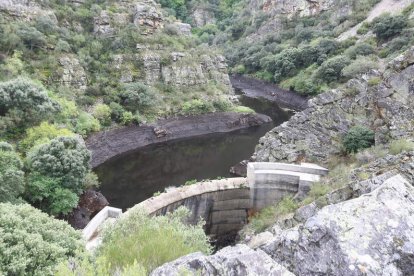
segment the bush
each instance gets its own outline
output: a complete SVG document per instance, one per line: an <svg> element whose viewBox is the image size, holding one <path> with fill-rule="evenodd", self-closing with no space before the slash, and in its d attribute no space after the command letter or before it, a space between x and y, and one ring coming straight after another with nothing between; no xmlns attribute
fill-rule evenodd
<svg viewBox="0 0 414 276"><path fill-rule="evenodd" d="M195 99L184 103L182 106L182 111L184 114L191 115L206 113L215 111L213 105L209 102L205 102L201 100L197 99Z"/></svg>
<svg viewBox="0 0 414 276"><path fill-rule="evenodd" d="M390 153L391 154L396 155L401 153L404 151L410 151L414 150L414 142L406 140L407 139L399 139L401 140L396 140L391 142L389 151Z"/></svg>
<svg viewBox="0 0 414 276"><path fill-rule="evenodd" d="M381 40L385 40L390 38L401 33L401 32L407 25L407 23L405 17L400 15L395 16L391 16L388 14L378 17L373 20L372 25L373 31L377 38Z"/></svg>
<svg viewBox="0 0 414 276"><path fill-rule="evenodd" d="M346 54L349 58L354 59L358 56L366 56L371 54L375 51L373 46L367 43L360 43L356 45L349 48L345 51L345 56Z"/></svg>
<svg viewBox="0 0 414 276"><path fill-rule="evenodd" d="M280 202L275 205L267 207L263 209L253 217L249 223L248 228L250 228L254 233L258 233L262 232L275 223L277 219L284 215L288 214L294 211L298 208L298 204L294 201L292 197L287 197L283 198Z"/></svg>
<svg viewBox="0 0 414 276"><path fill-rule="evenodd" d="M194 226L183 224L189 217L190 213L186 208L181 207L175 211L165 216L150 217L141 210L131 210L129 215L120 219L117 223L104 230L102 244L98 251L98 255L108 260L111 260L111 270L121 269L136 262L141 265L148 271L150 271L163 264L190 253L200 251L207 254L211 253L211 248L208 238L205 234L201 223Z"/></svg>
<svg viewBox="0 0 414 276"><path fill-rule="evenodd" d="M41 86L27 79L20 78L9 81L0 83L0 117L9 117L12 122L11 126L15 127L31 125L41 121L52 116L52 114L59 110L59 105L49 97L46 90Z"/></svg>
<svg viewBox="0 0 414 276"><path fill-rule="evenodd" d="M234 112L243 113L254 113L256 112L252 109L248 107L244 106L235 106L233 110Z"/></svg>
<svg viewBox="0 0 414 276"><path fill-rule="evenodd" d="M362 57L360 57L344 68L342 71L343 76L350 79L351 78L357 77L357 76L368 72L373 69L378 69L378 63L368 58Z"/></svg>
<svg viewBox="0 0 414 276"><path fill-rule="evenodd" d="M79 116L77 120L77 123L75 128L75 132L84 136L86 136L92 132L96 132L100 130L101 128L99 121L95 118L89 114L85 112L82 112Z"/></svg>
<svg viewBox="0 0 414 276"><path fill-rule="evenodd" d="M137 83L130 83L124 85L124 90L120 93L120 97L122 105L129 111L133 112L147 108L155 105L156 101L155 94L153 90L147 86L141 83L135 82Z"/></svg>
<svg viewBox="0 0 414 276"><path fill-rule="evenodd" d="M28 155L27 159L28 167L31 171L55 178L61 178L63 186L79 194L83 191L83 181L90 169L90 161L91 155L90 151L86 148L85 144L81 138L75 137L58 137L45 144L33 149Z"/></svg>
<svg viewBox="0 0 414 276"><path fill-rule="evenodd" d="M331 82L338 81L342 76L342 69L347 66L350 62L349 58L348 58L344 56L336 56L327 60L321 65L316 73L318 77L327 82Z"/></svg>
<svg viewBox="0 0 414 276"><path fill-rule="evenodd" d="M375 144L375 135L373 131L365 128L361 126L355 126L350 129L343 139L343 145L347 153L355 153L362 149L368 148Z"/></svg>
<svg viewBox="0 0 414 276"><path fill-rule="evenodd" d="M23 164L18 154L14 152L10 144L5 143L1 143L3 144L0 150L0 202L16 202L17 199L24 191L25 184L23 168ZM6 144L10 146L11 148L7 147Z"/></svg>
<svg viewBox="0 0 414 276"><path fill-rule="evenodd" d="M111 109L108 105L104 104L98 104L95 108L93 113L95 118L98 119L101 125L110 125L111 121Z"/></svg>
<svg viewBox="0 0 414 276"><path fill-rule="evenodd" d="M0 203L0 271L6 275L54 275L54 268L58 263L66 260L70 257L74 257L78 251L83 251L84 246L81 240L80 233L71 228L66 222L54 219L27 204L21 205L14 205L7 203Z"/></svg>
<svg viewBox="0 0 414 276"><path fill-rule="evenodd" d="M30 128L26 132L26 136L20 141L19 146L22 152L27 152L34 146L46 143L48 143L50 140L59 136L72 136L76 135L69 130L64 128L59 128L54 125L52 125L47 122L43 122L38 126Z"/></svg>

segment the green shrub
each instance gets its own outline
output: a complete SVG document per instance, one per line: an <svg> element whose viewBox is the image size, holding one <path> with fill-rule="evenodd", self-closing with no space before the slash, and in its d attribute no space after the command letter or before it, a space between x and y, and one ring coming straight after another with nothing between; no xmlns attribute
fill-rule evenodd
<svg viewBox="0 0 414 276"><path fill-rule="evenodd" d="M20 78L9 81L0 83L0 118L7 117L13 122L10 126L15 127L31 125L41 121L50 117L59 110L59 105L49 97L46 90L41 86L27 79Z"/></svg>
<svg viewBox="0 0 414 276"><path fill-rule="evenodd" d="M128 111L135 112L135 111L145 109L152 106L156 104L155 92L151 88L141 83L138 82L134 83L124 84L124 90L120 93L121 103Z"/></svg>
<svg viewBox="0 0 414 276"><path fill-rule="evenodd" d="M390 38L401 33L401 32L407 25L407 23L405 17L400 15L394 16L388 15L390 14L386 14L375 18L372 22L372 26L374 34L376 35L378 39L385 40Z"/></svg>
<svg viewBox="0 0 414 276"><path fill-rule="evenodd" d="M249 229L253 230L254 233L258 233L262 232L275 223L277 219L296 210L299 206L297 202L294 201L292 197L285 197L277 204L263 209L253 217L251 219L248 225Z"/></svg>
<svg viewBox="0 0 414 276"><path fill-rule="evenodd" d="M206 102L202 100L196 99L193 100L189 101L184 103L182 106L182 112L185 114L191 115L207 113L215 111L213 106L210 102Z"/></svg>
<svg viewBox="0 0 414 276"><path fill-rule="evenodd" d="M342 73L344 77L349 79L352 78L356 77L360 75L368 72L373 69L378 69L378 62L376 62L368 58L362 57L360 57L354 61L350 64L344 68L343 67Z"/></svg>
<svg viewBox="0 0 414 276"><path fill-rule="evenodd" d="M406 151L410 151L414 150L414 142L404 139L399 139L401 140L396 140L391 142L389 152L394 155L400 154L401 152Z"/></svg>
<svg viewBox="0 0 414 276"><path fill-rule="evenodd" d="M54 125L52 125L47 122L43 122L38 126L27 129L25 138L22 139L19 144L20 151L26 152L34 146L46 143L48 143L50 140L59 136L72 136L76 135L69 130L64 128L59 128Z"/></svg>
<svg viewBox="0 0 414 276"><path fill-rule="evenodd" d="M30 151L27 158L27 164L30 171L26 191L26 196L27 200L46 212L55 215L68 213L78 204L78 196L85 190L85 179L90 170L90 153L83 141L75 137L58 137L45 144L39 146Z"/></svg>
<svg viewBox="0 0 414 276"><path fill-rule="evenodd" d="M23 163L18 155L8 143L2 143L2 147L0 149L0 202L15 202L20 195L24 192L25 182L23 168ZM11 147L11 148L6 147L6 144Z"/></svg>
<svg viewBox="0 0 414 276"><path fill-rule="evenodd" d="M368 80L368 85L371 86L375 86L381 83L382 79L379 77L373 77Z"/></svg>
<svg viewBox="0 0 414 276"><path fill-rule="evenodd" d="M7 203L0 203L0 271L6 275L54 275L54 268L58 263L66 260L70 257L74 257L77 252L83 251L84 246L82 242L80 233L71 228L66 222L54 219L27 204L21 205L14 205Z"/></svg>
<svg viewBox="0 0 414 276"><path fill-rule="evenodd" d="M350 64L350 59L345 56L336 56L334 57L329 59L322 63L322 65L321 65L316 73L317 76L323 80L329 83L330 82L339 81L342 76L342 69L346 67L346 66Z"/></svg>
<svg viewBox="0 0 414 276"><path fill-rule="evenodd" d="M110 125L111 121L111 109L108 105L104 104L98 104L95 108L93 114L96 119L98 119L101 125Z"/></svg>
<svg viewBox="0 0 414 276"><path fill-rule="evenodd" d="M355 153L362 149L368 148L374 145L375 141L374 136L375 138L375 135L373 131L369 129L367 129L361 126L355 126L350 129L344 137L343 140L343 146L347 153Z"/></svg>
<svg viewBox="0 0 414 276"><path fill-rule="evenodd" d="M81 112L77 120L77 123L75 127L75 132L84 136L86 136L92 132L96 132L100 130L101 128L99 121L91 115L85 112Z"/></svg>
<svg viewBox="0 0 414 276"><path fill-rule="evenodd" d="M375 52L374 48L371 44L365 43L359 43L349 48L345 51L345 56L346 54L349 58L354 59L358 56L366 56L371 54Z"/></svg>
<svg viewBox="0 0 414 276"><path fill-rule="evenodd" d="M234 112L243 113L254 113L256 112L252 109L248 107L244 106L235 106L233 110Z"/></svg>
<svg viewBox="0 0 414 276"><path fill-rule="evenodd" d="M112 270L121 269L136 262L141 265L148 271L150 271L163 264L190 253L200 251L207 254L211 253L211 247L208 239L203 230L203 223L194 226L183 224L191 213L186 209L182 207L173 212L165 216L150 217L141 210L134 210L104 231L103 236L102 244L98 251L98 255L112 261L110 265Z"/></svg>

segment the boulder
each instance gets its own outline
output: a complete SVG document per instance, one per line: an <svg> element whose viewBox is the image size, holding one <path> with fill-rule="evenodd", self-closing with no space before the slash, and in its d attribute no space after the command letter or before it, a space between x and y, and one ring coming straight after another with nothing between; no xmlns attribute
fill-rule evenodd
<svg viewBox="0 0 414 276"><path fill-rule="evenodd" d="M261 250L253 250L245 245L238 245L234 247L227 247L210 256L206 256L201 253L194 253L180 258L172 262L166 264L154 270L151 274L153 276L160 275L158 276L187 275L221 275L236 276L259 275L289 276L294 274L291 273L285 268L273 260Z"/></svg>
<svg viewBox="0 0 414 276"><path fill-rule="evenodd" d="M68 217L68 222L76 229L83 229L87 225L94 215L101 211L105 207L109 205L109 203L105 197L99 192L92 190L86 190L80 197L78 205Z"/></svg>
<svg viewBox="0 0 414 276"><path fill-rule="evenodd" d="M303 224L281 232L274 240L260 247L277 262L285 266L297 275L414 275L414 188L402 175L397 175L390 178L372 192L348 201L324 207L313 216L306 220Z"/></svg>

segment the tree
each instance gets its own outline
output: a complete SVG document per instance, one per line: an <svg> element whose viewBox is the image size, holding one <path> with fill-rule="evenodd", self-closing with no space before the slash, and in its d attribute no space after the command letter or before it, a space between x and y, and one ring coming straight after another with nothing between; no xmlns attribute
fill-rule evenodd
<svg viewBox="0 0 414 276"><path fill-rule="evenodd" d="M23 193L24 189L24 179L23 164L19 156L13 149L11 145L0 141L1 146L0 147L0 202L15 202L18 197Z"/></svg>
<svg viewBox="0 0 414 276"><path fill-rule="evenodd" d="M64 128L59 128L54 125L52 125L47 122L43 122L38 126L30 128L26 132L26 137L20 141L19 145L19 149L24 152L26 152L36 145L43 144L48 142L52 139L61 136L72 136L76 135L69 130Z"/></svg>
<svg viewBox="0 0 414 276"><path fill-rule="evenodd" d="M327 82L330 82L337 81L341 78L342 74L342 69L348 65L349 65L350 61L348 57L342 56L336 56L334 57L329 59L324 62L320 67L316 73L319 78Z"/></svg>
<svg viewBox="0 0 414 276"><path fill-rule="evenodd" d="M375 144L375 135L373 131L369 129L367 129L361 126L355 126L350 129L343 139L343 145L347 153L355 153L362 149L371 147L371 146Z"/></svg>
<svg viewBox="0 0 414 276"><path fill-rule="evenodd" d="M0 83L0 120L3 116L11 121L7 126L20 127L25 126L39 122L50 117L59 110L59 105L49 97L46 90L41 85L37 84L30 80L22 78L18 78L10 81Z"/></svg>
<svg viewBox="0 0 414 276"><path fill-rule="evenodd" d="M373 29L374 34L381 40L385 40L401 33L401 32L407 25L407 23L405 17L400 15L394 16L392 16L388 14L381 16L374 19L372 23Z"/></svg>
<svg viewBox="0 0 414 276"><path fill-rule="evenodd" d="M134 112L134 111L149 107L155 104L155 99L154 92L147 86L139 82L124 84L124 90L120 94L121 102L124 107L128 110Z"/></svg>
<svg viewBox="0 0 414 276"><path fill-rule="evenodd" d="M43 176L60 179L62 187L67 188L77 194L80 194L83 190L84 178L90 170L90 164L89 164L91 156L90 152L86 147L82 139L78 137L58 137L45 144L33 149L28 155L27 159L28 167L32 173L37 173Z"/></svg>
<svg viewBox="0 0 414 276"><path fill-rule="evenodd" d="M17 205L13 205L9 203L0 203L0 275L54 275L54 268L57 264L66 260L71 257L75 257L77 253L83 251L84 246L81 240L80 233L71 228L66 222L54 219L31 206L27 204Z"/></svg>

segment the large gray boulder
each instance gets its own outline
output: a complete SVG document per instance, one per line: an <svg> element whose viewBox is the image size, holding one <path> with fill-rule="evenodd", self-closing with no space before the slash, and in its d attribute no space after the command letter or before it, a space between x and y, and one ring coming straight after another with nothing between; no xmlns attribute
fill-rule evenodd
<svg viewBox="0 0 414 276"><path fill-rule="evenodd" d="M234 247L227 247L210 256L206 256L201 253L194 253L180 258L172 262L163 265L152 272L151 275L167 276L180 275L215 275L238 276L268 275L281 276L287 276L294 275L285 268L273 260L261 250L253 250L245 245L238 245Z"/></svg>
<svg viewBox="0 0 414 276"><path fill-rule="evenodd" d="M268 254L277 262L283 265L298 275L414 275L414 187L399 174L387 180L375 190L358 198L333 205L326 206L315 215L306 220L304 224L282 232L272 241L261 247Z"/></svg>

